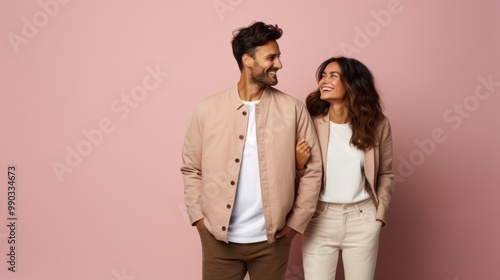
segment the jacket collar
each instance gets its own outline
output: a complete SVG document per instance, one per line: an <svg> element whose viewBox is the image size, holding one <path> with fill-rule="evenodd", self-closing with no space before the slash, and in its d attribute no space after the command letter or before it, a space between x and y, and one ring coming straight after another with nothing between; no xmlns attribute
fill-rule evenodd
<svg viewBox="0 0 500 280"><path fill-rule="evenodd" d="M234 84L236 85L231 86L229 90L230 94L230 98L232 103L235 110L238 110L244 105L239 95L238 90L238 84ZM264 90L261 97L259 104L261 105L263 104L267 104L271 98L272 90L272 88L268 86Z"/></svg>

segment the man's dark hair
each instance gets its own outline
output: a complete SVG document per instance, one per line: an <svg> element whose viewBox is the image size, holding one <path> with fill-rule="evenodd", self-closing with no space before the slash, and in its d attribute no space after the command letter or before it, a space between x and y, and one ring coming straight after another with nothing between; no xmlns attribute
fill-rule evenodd
<svg viewBox="0 0 500 280"><path fill-rule="evenodd" d="M281 37L283 33L282 29L275 25L268 25L262 22L253 22L250 26L237 29L233 31L233 38L231 42L232 46L233 54L238 64L240 71L243 67L242 58L245 53L253 57L255 48L266 44L268 41L277 40Z"/></svg>

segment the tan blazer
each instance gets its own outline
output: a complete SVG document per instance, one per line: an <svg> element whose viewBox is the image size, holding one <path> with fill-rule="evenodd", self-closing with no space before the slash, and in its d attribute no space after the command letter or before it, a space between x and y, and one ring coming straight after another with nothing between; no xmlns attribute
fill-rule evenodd
<svg viewBox="0 0 500 280"><path fill-rule="evenodd" d="M389 120L386 117L380 124L376 133L376 143L374 147L365 151L364 167L364 171L367 182L366 189L373 201L377 209L376 219L380 220L385 224L387 220L387 214L391 196L391 189L394 177L392 170L393 153L392 146L392 138ZM313 122L317 132L322 156L323 166L326 166L327 150L330 132L330 128L328 115L313 117ZM324 172L323 177L322 191L323 193L326 180L326 175Z"/></svg>

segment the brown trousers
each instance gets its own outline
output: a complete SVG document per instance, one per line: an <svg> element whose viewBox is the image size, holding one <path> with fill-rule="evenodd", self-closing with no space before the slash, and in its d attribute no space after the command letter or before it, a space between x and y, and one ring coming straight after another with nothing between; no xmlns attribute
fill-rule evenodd
<svg viewBox="0 0 500 280"><path fill-rule="evenodd" d="M248 244L226 243L218 240L205 228L199 231L202 247L202 260L203 280L243 280L248 271L251 280L284 280L286 275L286 271L292 239L283 237L271 244L266 241Z"/></svg>

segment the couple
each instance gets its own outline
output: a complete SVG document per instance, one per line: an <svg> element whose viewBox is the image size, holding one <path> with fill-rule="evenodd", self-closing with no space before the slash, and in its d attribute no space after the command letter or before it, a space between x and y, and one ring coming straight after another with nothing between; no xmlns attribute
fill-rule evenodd
<svg viewBox="0 0 500 280"><path fill-rule="evenodd" d="M232 48L241 73L239 82L231 87L207 98L198 104L186 133L182 155L185 201L191 223L198 229L202 247L203 279L243 279L247 272L252 280L267 279L285 279L288 258L292 239L296 233L303 234L303 262L306 280L334 279L339 252L342 251L346 279L373 279L378 248L379 229L384 225L391 196L392 172L392 142L389 122L382 112L378 95L370 71L357 60L343 57L331 58L323 62L316 73L318 88L307 97L306 104L272 87L278 83L277 71L282 68L277 40L283 35L279 26L256 22L249 26L236 30L233 35Z"/></svg>

